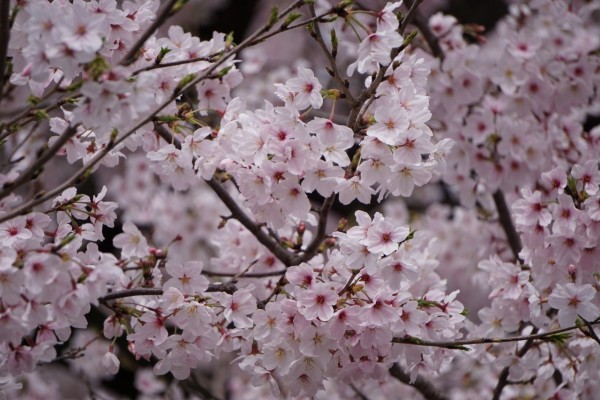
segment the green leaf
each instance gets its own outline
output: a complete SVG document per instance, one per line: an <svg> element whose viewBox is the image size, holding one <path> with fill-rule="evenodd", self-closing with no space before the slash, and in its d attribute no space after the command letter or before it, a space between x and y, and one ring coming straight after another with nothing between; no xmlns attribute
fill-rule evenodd
<svg viewBox="0 0 600 400"><path fill-rule="evenodd" d="M286 19L283 24L282 23L281 29L284 29L288 27L289 25L302 16L302 14L297 12L291 12Z"/></svg>
<svg viewBox="0 0 600 400"><path fill-rule="evenodd" d="M278 7L277 6L273 6L271 10L271 14L269 22L267 26L270 28L271 27L276 23L279 17L278 11Z"/></svg>
<svg viewBox="0 0 600 400"><path fill-rule="evenodd" d="M568 339L572 337L572 333L559 333L551 335L550 335L543 338L540 340L552 342L558 344L565 344Z"/></svg>
<svg viewBox="0 0 600 400"><path fill-rule="evenodd" d="M330 34L331 41L332 45L332 54L333 58L336 58L337 54L338 44L338 40L335 29L331 29Z"/></svg>

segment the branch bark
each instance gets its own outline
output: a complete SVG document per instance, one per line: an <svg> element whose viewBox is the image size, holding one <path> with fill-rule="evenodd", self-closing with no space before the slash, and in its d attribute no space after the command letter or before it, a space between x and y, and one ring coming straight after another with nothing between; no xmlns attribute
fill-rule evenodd
<svg viewBox="0 0 600 400"><path fill-rule="evenodd" d="M419 376L418 375L414 382L411 382L410 375L403 370L396 362L389 370L390 374L401 382L414 388L426 399L431 400L450 400L447 396L441 393L428 381Z"/></svg>
<svg viewBox="0 0 600 400"><path fill-rule="evenodd" d="M519 254L522 249L522 245L520 237L515 227L503 193L499 188L493 195L493 199L496 206L499 218L499 221L505 233L512 252L516 260L522 265L524 261L520 258Z"/></svg>
<svg viewBox="0 0 600 400"><path fill-rule="evenodd" d="M10 0L2 0L0 3L0 103L3 98L4 78L5 70L7 62L7 56L8 46L10 38L10 25L9 21L10 13Z"/></svg>

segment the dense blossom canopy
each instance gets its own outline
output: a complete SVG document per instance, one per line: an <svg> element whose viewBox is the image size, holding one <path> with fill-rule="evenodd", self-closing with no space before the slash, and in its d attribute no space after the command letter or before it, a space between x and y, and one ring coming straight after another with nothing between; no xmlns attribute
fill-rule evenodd
<svg viewBox="0 0 600 400"><path fill-rule="evenodd" d="M120 393L103 384L125 369L134 373L139 398L219 398L226 390L231 398L389 398L393 395L438 399L513 398L593 399L600 383L600 339L594 329L600 321L600 127L590 122L600 111L600 33L598 1L532 0L511 4L510 11L485 38L477 25L461 25L455 17L438 13L427 20L418 8L422 0L372 5L352 1L294 0L273 9L265 24L239 43L221 32L204 41L174 24L163 32L156 29L184 6L180 0L5 1L0 8L0 247L0 398L63 398L75 395L59 385L67 368L86 383L87 397L117 398ZM288 31L304 36L323 54L286 66L268 67L271 39ZM229 371L221 387L199 382L206 371ZM81 184L93 180L97 191Z"/></svg>

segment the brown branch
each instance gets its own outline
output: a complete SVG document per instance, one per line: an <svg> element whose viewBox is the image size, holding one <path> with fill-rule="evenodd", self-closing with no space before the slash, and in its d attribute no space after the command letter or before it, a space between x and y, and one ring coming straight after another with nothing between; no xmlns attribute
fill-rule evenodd
<svg viewBox="0 0 600 400"><path fill-rule="evenodd" d="M413 21L414 24L418 29L427 43L431 51L433 56L442 60L443 60L444 56L444 52L440 45L439 41L437 37L432 31L429 26L428 22L425 18L421 13L417 11L414 16ZM406 3L410 8L412 4L412 0L406 0Z"/></svg>
<svg viewBox="0 0 600 400"><path fill-rule="evenodd" d="M76 134L78 126L69 126L57 139L52 146L47 147L46 151L42 152L16 179L5 183L0 191L0 200L4 198L17 188L28 182L30 180L38 175L49 160L56 155L59 150Z"/></svg>
<svg viewBox="0 0 600 400"><path fill-rule="evenodd" d="M332 195L326 199L320 209L317 230L314 237L307 247L305 251L302 255L297 257L292 260L292 265L296 265L309 260L317 253L325 237L328 215L334 202L335 195Z"/></svg>
<svg viewBox="0 0 600 400"><path fill-rule="evenodd" d="M261 278L277 276L283 275L288 271L284 269L285 270L281 270L269 272L258 272L250 273L250 272L242 274L238 276L234 273L219 272L202 270L202 274L211 277L226 277L249 278Z"/></svg>
<svg viewBox="0 0 600 400"><path fill-rule="evenodd" d="M239 221L243 226L255 236L257 240L276 256L284 265L289 266L293 265L293 255L270 237L267 233L248 216L231 196L227 190L213 177L206 182L213 190L230 211L235 219Z"/></svg>
<svg viewBox="0 0 600 400"><path fill-rule="evenodd" d="M257 224L252 220L236 202L228 191L224 188L222 184L213 177L205 181L217 195L230 211L233 217L237 220L252 233L261 244L262 244L281 261L287 266L292 265L293 255L274 240ZM168 143L172 143L176 147L181 149L181 144L164 126L156 124L155 129L158 134Z"/></svg>
<svg viewBox="0 0 600 400"><path fill-rule="evenodd" d="M505 338L484 338L468 339L452 341L426 341L411 337L406 337L402 338L398 337L394 337L392 341L394 343L410 344L413 345L434 347L457 348L468 345L489 344L493 344L514 342L525 341L542 340L550 338L555 335L581 328L579 325L574 325L567 327L558 329L542 333L537 333L537 328L534 329L534 333L529 335L509 337ZM600 324L600 319L592 322L585 321L590 326Z"/></svg>
<svg viewBox="0 0 600 400"><path fill-rule="evenodd" d="M425 0L416 0L410 6L408 11L406 15L405 15L399 28L399 33L402 35L406 29L408 25L412 20L415 16L417 11L418 6Z"/></svg>
<svg viewBox="0 0 600 400"><path fill-rule="evenodd" d="M150 296L154 295L159 296L164 294L163 289L153 288L135 288L133 289L128 289L112 292L99 298L98 300L101 304L105 304L109 301L138 296ZM232 283L216 283L214 284L210 284L206 292L225 292L231 294L235 292L238 288Z"/></svg>
<svg viewBox="0 0 600 400"><path fill-rule="evenodd" d="M10 0L2 0L0 3L0 102L3 98L4 78L7 61L7 56L8 46L10 39Z"/></svg>
<svg viewBox="0 0 600 400"><path fill-rule="evenodd" d="M501 189L498 189L493 195L493 199L496 206L499 218L499 221L504 231L513 254L516 260L522 265L524 261L520 258L519 254L522 249L522 245L521 240L512 220L510 212L506 203L505 196Z"/></svg>
<svg viewBox="0 0 600 400"><path fill-rule="evenodd" d="M315 40L318 43L329 62L333 76L340 86L342 91L346 97L352 107L358 102L354 97L350 91L348 86L349 84L348 80L339 70L334 56L329 50L326 45L323 38L319 25L315 23L314 28L314 35L312 35ZM312 17L316 19L316 13L314 4L310 4L309 8Z"/></svg>
<svg viewBox="0 0 600 400"><path fill-rule="evenodd" d="M449 399L446 395L439 392L431 383L420 376L418 376L414 382L411 382L410 375L403 370L396 362L389 370L390 374L401 382L414 388L426 399L431 400L447 400Z"/></svg>
<svg viewBox="0 0 600 400"><path fill-rule="evenodd" d="M494 388L492 400L499 400L503 390L508 384L508 379L510 366L507 366L502 369L496 387ZM528 339L521 349L518 350L516 354L518 358L521 358L530 350L534 343L534 339ZM537 332L538 328L534 328L533 332Z"/></svg>
<svg viewBox="0 0 600 400"><path fill-rule="evenodd" d="M125 66L129 65L135 61L138 55L139 50L140 50L151 35L167 20L170 15L173 7L178 0L167 0L167 1L157 15L156 19L152 23L144 32L138 39L134 45L130 49L120 62L119 64Z"/></svg>

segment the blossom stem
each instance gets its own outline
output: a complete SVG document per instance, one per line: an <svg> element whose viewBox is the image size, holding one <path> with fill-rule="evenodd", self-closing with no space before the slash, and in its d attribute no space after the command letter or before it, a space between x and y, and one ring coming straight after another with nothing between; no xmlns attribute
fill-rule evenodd
<svg viewBox="0 0 600 400"><path fill-rule="evenodd" d="M276 271L268 272L249 272L238 275L234 273L219 272L213 271L209 271L203 270L201 274L211 277L226 277L249 278L261 278L277 276L284 275L288 271L284 269Z"/></svg>
<svg viewBox="0 0 600 400"><path fill-rule="evenodd" d="M357 101L356 100L350 91L348 86L348 79L342 75L338 68L337 63L333 55L329 50L326 45L323 38L319 25L315 23L314 28L314 38L317 42L323 51L329 62L333 76L340 86L342 91L345 95L351 106L355 105ZM313 3L309 7L312 17L316 19L316 13L315 8Z"/></svg>
<svg viewBox="0 0 600 400"><path fill-rule="evenodd" d="M159 13L158 12L156 19L152 23L138 39L134 45L130 48L128 52L123 58L119 64L125 66L129 65L135 61L137 57L139 51L143 46L149 37L170 17L173 7L178 0L167 0Z"/></svg>
<svg viewBox="0 0 600 400"><path fill-rule="evenodd" d="M61 134L55 142L38 156L15 180L5 183L0 191L0 200L9 195L12 191L26 183L31 179L39 175L43 167L51 158L55 156L62 146L68 142L77 132L77 126L70 126Z"/></svg>
<svg viewBox="0 0 600 400"><path fill-rule="evenodd" d="M493 195L494 202L496 206L499 218L499 221L505 233L515 259L522 265L524 261L520 258L519 254L522 248L522 245L520 237L515 227L506 202L504 194L499 188Z"/></svg>
<svg viewBox="0 0 600 400"><path fill-rule="evenodd" d="M161 289L153 288L135 288L112 292L98 299L101 304L106 304L108 301L138 296L150 296L154 295L159 296L165 292ZM217 284L210 284L206 292L225 292L231 294L237 290L236 286L232 283L223 284L219 283Z"/></svg>
<svg viewBox="0 0 600 400"><path fill-rule="evenodd" d="M318 251L325 237L328 215L334 202L335 194L326 198L319 212L319 220L315 236L309 244L304 253L300 256L293 259L292 258L291 265L298 265L311 259Z"/></svg>

